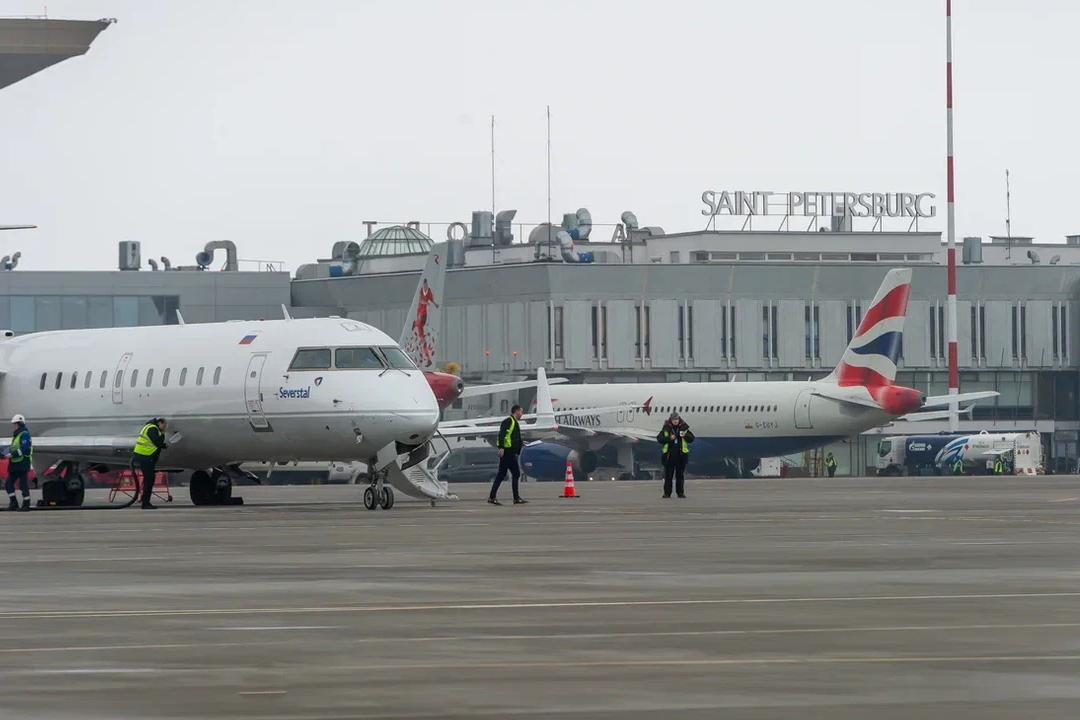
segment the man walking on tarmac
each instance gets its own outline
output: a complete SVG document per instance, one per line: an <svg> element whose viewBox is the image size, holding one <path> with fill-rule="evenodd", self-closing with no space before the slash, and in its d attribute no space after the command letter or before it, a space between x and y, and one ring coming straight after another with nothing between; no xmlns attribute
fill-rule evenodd
<svg viewBox="0 0 1080 720"><path fill-rule="evenodd" d="M9 460L6 488L9 498L8 511L21 510L16 498L15 488L17 481L23 497L21 511L30 511L30 494L28 478L28 474L31 468L33 452L31 436L26 427L24 415L16 414L11 419L14 430L9 450L6 456Z"/></svg>
<svg viewBox="0 0 1080 720"><path fill-rule="evenodd" d="M488 503L495 505L502 505L497 499L497 492L508 471L512 476L512 491L515 504L524 504L528 502L520 497L519 490L519 484L520 472L518 460L522 447L519 424L518 423L523 413L522 406L514 405L511 409L510 415L500 425L497 444L500 461L499 468L490 492Z"/></svg>
<svg viewBox="0 0 1080 720"><path fill-rule="evenodd" d="M150 503L156 474L156 466L161 450L168 448L164 438L166 423L165 418L154 418L143 427L135 444L134 452L135 458L142 475L142 489L141 508L146 509L157 509Z"/></svg>
<svg viewBox="0 0 1080 720"><path fill-rule="evenodd" d="M677 412L673 411L656 438L663 447L662 457L665 470L664 491L663 498L671 498L673 474L675 481L675 490L678 498L686 498L684 487L685 481L684 474L689 452L688 444L694 442L694 436L685 422L681 418Z"/></svg>

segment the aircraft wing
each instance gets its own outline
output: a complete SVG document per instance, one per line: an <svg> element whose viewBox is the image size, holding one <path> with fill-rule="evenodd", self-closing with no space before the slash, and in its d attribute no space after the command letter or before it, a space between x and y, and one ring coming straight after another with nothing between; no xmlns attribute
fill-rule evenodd
<svg viewBox="0 0 1080 720"><path fill-rule="evenodd" d="M537 410L532 423L520 423L519 427L522 434L532 430L548 430L557 427L554 414L549 385L544 367L538 367L537 372ZM440 422L437 432L444 437L454 437L496 434L504 417L490 417L458 421Z"/></svg>
<svg viewBox="0 0 1080 720"><path fill-rule="evenodd" d="M460 397L473 397L528 388L537 387L537 381L530 380L477 386L467 385L463 390ZM548 381L550 385L569 382L567 378L556 378Z"/></svg>
<svg viewBox="0 0 1080 720"><path fill-rule="evenodd" d="M632 428L591 428L561 424L553 430L545 432L540 440L569 440L602 439L605 443L614 441L629 442L656 442L656 433Z"/></svg>
<svg viewBox="0 0 1080 720"><path fill-rule="evenodd" d="M948 405L952 402L966 402L1000 396L998 391L977 391L979 392L963 393L956 395L944 395L927 397L924 407L935 407Z"/></svg>
<svg viewBox="0 0 1080 720"><path fill-rule="evenodd" d="M138 435L134 434L129 436L104 435L100 436L87 435L79 436L37 436L32 439L34 452L52 456L61 456L73 459L84 459L104 462L120 460L126 462L132 454ZM179 440L182 435L175 433L167 441L170 445Z"/></svg>
<svg viewBox="0 0 1080 720"><path fill-rule="evenodd" d="M934 420L948 419L950 413L949 409L940 411L918 412L899 417L898 420L912 422L916 422ZM970 413L975 405L969 405L968 407L958 409L958 415L964 415Z"/></svg>

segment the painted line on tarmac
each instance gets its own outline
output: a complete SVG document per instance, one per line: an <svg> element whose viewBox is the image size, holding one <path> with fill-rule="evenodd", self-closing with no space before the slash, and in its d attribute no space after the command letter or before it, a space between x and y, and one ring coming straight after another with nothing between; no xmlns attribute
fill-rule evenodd
<svg viewBox="0 0 1080 720"><path fill-rule="evenodd" d="M184 649L210 647L242 647L246 646L278 644L286 641L275 641L273 642L230 642L226 643L216 642L191 643L110 645L49 647L0 648L0 654L68 652L146 650Z"/></svg>
<svg viewBox="0 0 1080 720"><path fill-rule="evenodd" d="M981 624L959 625L797 628L627 632L621 633L509 634L488 635L480 634L385 638L375 637L345 639L349 644L414 644L450 642L493 642L548 641L649 638L658 637L795 635L810 634L969 631L1080 628L1080 623L1034 623L1030 624ZM258 642L149 644L11 648L0 648L0 654L33 653L108 652L219 647L256 646L279 644L286 641ZM340 626L311 626L277 627L269 626L241 628L223 627L205 628L211 632L231 631L345 629Z"/></svg>
<svg viewBox="0 0 1080 720"><path fill-rule="evenodd" d="M486 670L509 669L652 667L671 666L685 667L702 666L822 665L867 663L884 664L998 663L1067 662L1080 662L1080 655L958 655L954 656L911 656L823 657L803 656L772 658L659 659L654 660L596 661L556 661L465 663L444 663L320 666L320 671L386 671L390 672L444 670Z"/></svg>
<svg viewBox="0 0 1080 720"><path fill-rule="evenodd" d="M360 638L348 641L355 644L407 643L470 642L492 642L541 640L582 640L712 636L736 636L875 633L909 632L971 631L1033 629L1056 629L1080 627L1080 623L1036 623L1032 624L989 624L967 625L854 627L798 628L673 631L655 631L612 633L514 634L487 635L483 634L465 635L430 636L403 638Z"/></svg>
<svg viewBox="0 0 1080 720"><path fill-rule="evenodd" d="M660 600L553 601L549 602L488 602L418 605L324 606L268 608L210 608L149 610L129 609L66 611L32 611L19 614L20 619L164 617L174 616L242 615L246 614L277 615L307 613L404 612L518 610L536 609L645 607L668 606L704 606L773 604L880 602L930 601L951 600L999 600L1080 597L1080 592L1050 592L1044 593L942 594L938 595L751 598Z"/></svg>

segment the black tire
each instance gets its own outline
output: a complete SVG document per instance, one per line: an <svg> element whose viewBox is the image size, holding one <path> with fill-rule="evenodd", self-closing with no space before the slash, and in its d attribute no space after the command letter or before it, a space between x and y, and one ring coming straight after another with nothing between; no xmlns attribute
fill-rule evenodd
<svg viewBox="0 0 1080 720"><path fill-rule="evenodd" d="M381 503L382 508L387 510L393 507L395 498L392 487L383 485Z"/></svg>
<svg viewBox="0 0 1080 720"><path fill-rule="evenodd" d="M370 511L376 509L376 494L374 488L369 486L370 487L365 488L363 495L363 502L366 509Z"/></svg>
<svg viewBox="0 0 1080 720"><path fill-rule="evenodd" d="M192 473L189 483L189 492L192 503L196 506L204 506L214 504L215 498L215 490L214 483L209 473L204 470L198 470Z"/></svg>

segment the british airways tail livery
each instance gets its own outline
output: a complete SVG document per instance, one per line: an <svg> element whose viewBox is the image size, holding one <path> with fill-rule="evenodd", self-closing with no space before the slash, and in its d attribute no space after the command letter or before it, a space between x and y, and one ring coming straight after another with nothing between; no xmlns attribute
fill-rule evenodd
<svg viewBox="0 0 1080 720"><path fill-rule="evenodd" d="M762 458L793 454L816 448L898 420L933 420L943 413L917 413L920 409L997 396L991 391L930 397L917 390L895 385L912 273L911 268L890 269L833 373L819 381L724 383L676 383L564 385L552 391L558 430L540 434L541 441L524 448L521 459L524 473L539 479L562 479L568 460L581 480L597 467L597 452L605 448L637 445L656 458L656 436L670 412L678 412L688 423L697 437L690 454L690 472L708 476L748 474ZM586 408L626 405L626 411L611 418L600 416Z"/></svg>
<svg viewBox="0 0 1080 720"><path fill-rule="evenodd" d="M454 374L437 370L440 353L440 334L446 272L446 251L449 243L434 244L430 251L399 338L399 345L422 371L438 401L441 411L449 408L458 398L506 392L537 386L537 381L520 381L488 385L468 386ZM554 383L565 382L565 378L548 381Z"/></svg>

